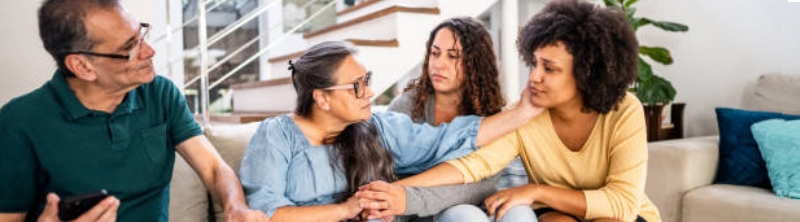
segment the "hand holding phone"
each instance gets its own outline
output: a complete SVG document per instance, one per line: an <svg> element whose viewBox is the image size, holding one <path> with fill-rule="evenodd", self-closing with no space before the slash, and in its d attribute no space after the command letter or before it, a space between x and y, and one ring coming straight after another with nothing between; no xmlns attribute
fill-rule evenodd
<svg viewBox="0 0 800 222"><path fill-rule="evenodd" d="M63 199L59 202L58 207L58 216L60 220L65 221L69 221L74 220L92 208L109 195L106 190L102 189L102 190L69 197Z"/></svg>

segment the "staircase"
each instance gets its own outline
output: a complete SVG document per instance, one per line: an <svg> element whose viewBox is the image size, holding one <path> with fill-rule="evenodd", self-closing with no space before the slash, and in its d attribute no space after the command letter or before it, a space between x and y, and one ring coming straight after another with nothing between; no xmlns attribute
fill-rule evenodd
<svg viewBox="0 0 800 222"><path fill-rule="evenodd" d="M269 67L272 79L256 82L233 85L233 116L247 116L248 121L256 121L276 114L289 112L294 108L296 97L287 68L289 60L299 58L307 48L321 42L333 40L346 40L357 46L359 59L373 73L371 89L378 94L386 90L417 67L413 74L417 74L419 65L424 58L425 46L430 31L444 19L459 16L467 16L476 17L491 7L498 0L366 0L351 7L336 12L336 25L298 36L290 42L298 44L270 52Z"/></svg>

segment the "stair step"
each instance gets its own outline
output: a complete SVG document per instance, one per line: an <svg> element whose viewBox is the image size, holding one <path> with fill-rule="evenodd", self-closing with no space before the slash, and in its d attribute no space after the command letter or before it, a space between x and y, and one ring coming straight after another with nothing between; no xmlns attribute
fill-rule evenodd
<svg viewBox="0 0 800 222"><path fill-rule="evenodd" d="M304 34L303 37L307 39L343 29L382 17L394 13L399 12L410 13L425 14L438 15L440 12L439 8L405 7L407 6L393 6L357 18L322 29L317 31Z"/></svg>
<svg viewBox="0 0 800 222"><path fill-rule="evenodd" d="M399 43L397 39L383 40L376 40L354 39L348 39L344 40L352 43L357 46L363 46L384 47L399 47ZM299 51L283 55L273 57L269 59L269 63L274 63L288 60L298 58L306 51L304 49Z"/></svg>

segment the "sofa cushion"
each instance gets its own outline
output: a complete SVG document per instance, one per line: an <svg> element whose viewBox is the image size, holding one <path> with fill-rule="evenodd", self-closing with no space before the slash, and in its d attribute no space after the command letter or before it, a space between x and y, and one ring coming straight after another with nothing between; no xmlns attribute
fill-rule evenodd
<svg viewBox="0 0 800 222"><path fill-rule="evenodd" d="M237 174L245 151L251 138L258 128L261 122L253 122L253 123L230 125L217 125L205 128L205 135L214 146L220 154L225 162L229 164ZM224 221L223 210L218 203L214 203L213 207L216 221Z"/></svg>
<svg viewBox="0 0 800 222"><path fill-rule="evenodd" d="M169 219L170 222L199 222L208 221L208 200L207 191L198 175L184 159L180 155L176 155L174 168L170 186Z"/></svg>
<svg viewBox="0 0 800 222"><path fill-rule="evenodd" d="M706 222L710 221L743 222L765 221L776 222L796 222L800 216L800 200L780 198L773 194L770 190L752 187L718 184L703 187L689 191L684 197L683 202L683 222Z"/></svg>
<svg viewBox="0 0 800 222"><path fill-rule="evenodd" d="M791 121L777 120L766 120L753 125L752 130L754 137L758 144L762 155L766 163L766 166L773 190L779 197L786 197L800 199L800 133L800 120Z"/></svg>
<svg viewBox="0 0 800 222"><path fill-rule="evenodd" d="M752 94L746 94L742 105L747 109L755 110L776 112L800 115L800 103L797 99L797 95L800 95L800 75L765 74L760 77L756 83Z"/></svg>
<svg viewBox="0 0 800 222"><path fill-rule="evenodd" d="M800 116L785 115L780 113L752 111L726 108L717 108L716 111L720 135L719 156L719 160L717 172L714 183L741 185L754 186L764 188L771 188L765 163L751 132L750 127L755 123L764 120L778 118L791 120L800 118Z"/></svg>

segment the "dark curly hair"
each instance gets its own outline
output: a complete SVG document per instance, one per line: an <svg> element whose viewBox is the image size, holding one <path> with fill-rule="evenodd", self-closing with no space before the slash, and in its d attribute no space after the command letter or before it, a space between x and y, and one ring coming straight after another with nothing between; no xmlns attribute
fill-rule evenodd
<svg viewBox="0 0 800 222"><path fill-rule="evenodd" d="M638 76L638 43L631 25L627 21L625 15L619 10L608 7L600 7L588 2L573 0L555 0L547 5L542 11L534 16L521 30L517 41L519 54L530 68L534 63L534 51L545 46L561 43L565 45L567 52L573 56L573 74L575 78L578 90L583 99L582 110L587 111L593 110L603 114L615 109L618 103L624 98L629 87Z"/></svg>
<svg viewBox="0 0 800 222"><path fill-rule="evenodd" d="M506 103L501 91L498 78L499 74L491 38L487 30L481 23L470 17L458 17L445 20L430 32L426 47L426 52L420 77L410 82L403 91L416 90L417 94L412 97L415 104L412 110L412 118L421 118L424 114L424 107L429 96L434 90L428 71L431 46L437 32L443 28L447 28L454 33L454 39L462 44L463 48L459 59L463 65L455 68L463 71L463 77L460 92L461 96L460 115L473 115L486 116L500 112Z"/></svg>

